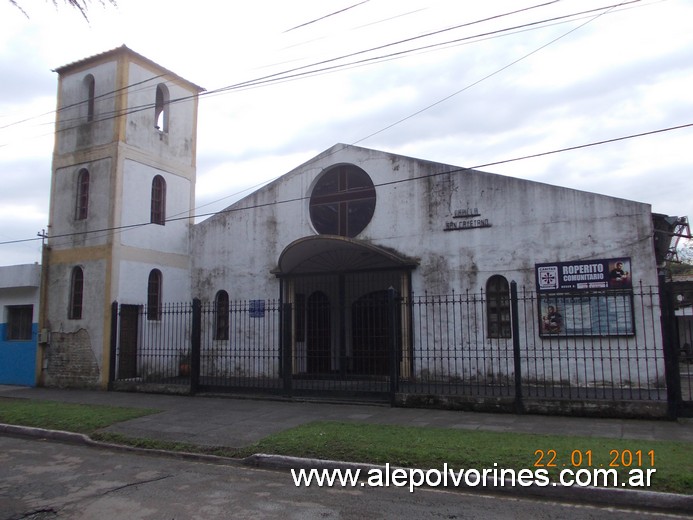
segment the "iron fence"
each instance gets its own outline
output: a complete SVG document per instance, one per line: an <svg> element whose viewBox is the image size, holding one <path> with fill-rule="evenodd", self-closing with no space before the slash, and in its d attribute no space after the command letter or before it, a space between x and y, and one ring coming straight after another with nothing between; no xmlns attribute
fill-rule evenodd
<svg viewBox="0 0 693 520"><path fill-rule="evenodd" d="M413 405L439 405L442 401L484 408L482 404L506 403L506 409L520 410L530 401L610 403L666 403L672 399L667 370L659 288L638 286L631 291L567 294L546 298L529 290L518 291L513 284L511 293L499 305L482 292L445 295L409 295L405 297L381 291L338 306L324 298L299 298L283 303L272 299L225 302L199 302L164 305L154 311L143 306L114 305L114 331L111 374L114 383L154 384L194 391L273 393L286 396L341 397L368 398ZM691 393L691 379L681 378L678 399ZM560 327L555 328L547 314L548 308L561 311Z"/></svg>

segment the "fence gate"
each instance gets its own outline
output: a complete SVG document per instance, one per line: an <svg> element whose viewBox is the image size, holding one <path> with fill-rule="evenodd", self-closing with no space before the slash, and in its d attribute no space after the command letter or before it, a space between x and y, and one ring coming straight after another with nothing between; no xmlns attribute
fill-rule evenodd
<svg viewBox="0 0 693 520"><path fill-rule="evenodd" d="M119 330L120 344L118 356L119 378L124 379L131 379L137 377L138 337L139 309L137 305L120 305L120 326Z"/></svg>
<svg viewBox="0 0 693 520"><path fill-rule="evenodd" d="M349 400L368 400L410 406L441 407L512 412L537 411L563 413L636 414L640 407L673 417L692 414L693 406L693 307L678 288L664 284L621 291L543 296L504 281L502 291L437 295L413 295L395 272L327 275L294 282L283 294L284 300L232 300L221 290L212 301L163 304L152 309L144 305L113 305L111 349L111 388L185 393L210 392ZM545 313L554 307L562 313L560 328L551 328Z"/></svg>
<svg viewBox="0 0 693 520"><path fill-rule="evenodd" d="M663 331L667 368L667 382L670 417L693 417L693 282L669 282L662 285L662 311Z"/></svg>

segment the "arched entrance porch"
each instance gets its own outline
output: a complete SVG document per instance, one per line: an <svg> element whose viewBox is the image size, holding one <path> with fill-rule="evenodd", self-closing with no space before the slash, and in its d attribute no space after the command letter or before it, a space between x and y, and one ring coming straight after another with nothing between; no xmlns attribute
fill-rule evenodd
<svg viewBox="0 0 693 520"><path fill-rule="evenodd" d="M402 304L410 293L410 273L416 266L416 262L397 253L348 237L320 235L302 238L288 245L280 256L275 274L281 279L282 301L292 303L291 330L291 373L296 377L308 379L383 380L389 376L393 359L398 359L396 368L401 376L406 377L411 371L410 332L410 320L408 306ZM391 308L387 299L390 288L397 297L396 304ZM396 349L396 355L392 356L392 348Z"/></svg>

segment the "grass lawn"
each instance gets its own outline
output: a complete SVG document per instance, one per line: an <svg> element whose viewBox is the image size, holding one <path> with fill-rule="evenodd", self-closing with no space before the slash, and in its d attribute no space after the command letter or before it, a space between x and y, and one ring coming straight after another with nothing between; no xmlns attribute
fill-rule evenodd
<svg viewBox="0 0 693 520"><path fill-rule="evenodd" d="M112 424L158 412L158 410L94 405L74 404L59 402L26 399L0 398L0 423L35 427L88 434Z"/></svg>
<svg viewBox="0 0 693 520"><path fill-rule="evenodd" d="M327 459L384 464L442 470L445 463L455 470L492 468L523 469L546 469L553 479L563 469L616 469L619 473L619 481L627 480L630 469L657 469L652 476L652 487L638 489L693 494L693 444L682 442L631 440L585 437L490 432L353 423L315 422L272 435L245 450L245 454L256 453L268 453Z"/></svg>
<svg viewBox="0 0 693 520"><path fill-rule="evenodd" d="M409 427L345 422L315 422L274 434L247 448L236 450L222 447L214 448L150 439L136 439L99 430L115 423L158 412L153 410L18 399L0 398L0 422L5 423L84 433L95 439L147 448L215 454L237 458L259 453L326 459L441 470L446 462L450 469L546 469L552 479L563 469L617 469L621 482L631 469L656 469L649 490L693 494L693 444L682 442L630 440L569 436L560 436L472 431L423 427Z"/></svg>

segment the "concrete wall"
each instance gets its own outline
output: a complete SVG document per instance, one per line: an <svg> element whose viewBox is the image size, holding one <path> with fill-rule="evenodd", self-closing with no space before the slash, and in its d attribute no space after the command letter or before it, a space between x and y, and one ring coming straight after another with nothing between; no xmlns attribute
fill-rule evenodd
<svg viewBox="0 0 693 520"><path fill-rule="evenodd" d="M126 135L125 142L130 146L145 150L154 157L191 166L195 166L195 152L197 101L189 87L185 88L172 76L165 73L163 77L151 79L154 75L162 73L138 63L130 62L128 66L128 84L143 84L128 91L128 107L151 107L144 110L130 110L126 117ZM155 129L155 111L156 89L159 83L166 85L171 100L179 100L167 106L169 113L169 122L168 131L164 133Z"/></svg>
<svg viewBox="0 0 693 520"><path fill-rule="evenodd" d="M52 333L45 350L43 379L46 384L61 386L104 386L107 381L110 349L111 305L113 301L142 304L146 301L149 272L157 268L163 273L163 301L190 300L189 233L194 202L197 100L198 87L126 48L121 48L59 68L58 115L54 156L48 246L46 256L45 325ZM81 320L68 319L68 301L72 268L79 265L84 271L84 306ZM152 179L159 174L166 180L166 218L175 218L162 225L150 223ZM89 169L90 177L88 218L75 220L78 174L81 168ZM165 132L156 127L156 93L158 84L165 85L171 103L166 105L169 123ZM93 121L88 121L84 78L94 76L96 100Z"/></svg>
<svg viewBox="0 0 693 520"><path fill-rule="evenodd" d="M357 239L418 259L420 265L412 274L413 293L447 294L453 291L481 290L491 275L499 274L531 289L535 286L534 265L538 263L596 258L632 257L632 278L650 286L657 283L652 243L650 205L477 171L461 171L455 167L353 147L338 145L266 187L234 204L230 209L195 226L193 236L194 294L210 300L218 289L227 289L232 298L277 297L278 283L271 274L283 249L297 238L316 234L309 217L309 195L322 170L336 164L351 163L364 169L376 184L377 202L373 219ZM445 231L448 222L458 222L454 212L475 208L480 215L476 219L488 220L490 227Z"/></svg>
<svg viewBox="0 0 693 520"><path fill-rule="evenodd" d="M115 126L116 103L118 98L114 93L116 89L118 72L116 61L111 61L104 63L97 63L90 67L84 67L79 72L61 77L59 85L58 98L57 130L60 136L56 141L56 153L62 155L97 147L111 143L113 139ZM95 97L93 121L89 122L87 118L87 94L84 81L89 74L95 78L94 87L94 93Z"/></svg>
<svg viewBox="0 0 693 520"><path fill-rule="evenodd" d="M113 158L108 157L86 162L82 162L56 169L53 176L53 187L50 235L58 238L50 241L51 249L58 250L85 247L103 246L109 242L110 234L104 231L96 232L110 227L112 211L115 201L112 195L114 188L114 180L112 176ZM84 167L89 173L89 201L87 219L75 220L78 174Z"/></svg>
<svg viewBox="0 0 693 520"><path fill-rule="evenodd" d="M122 216L122 226L127 227L150 222L151 194L152 179L159 174L166 181L166 217L176 219L167 222L163 225L154 224L121 230L118 235L120 243L125 246L153 250L160 252L187 255L189 251L189 234L190 220L186 218L191 213L190 196L192 181L186 177L152 167L152 166L128 159L124 161L123 172L123 204L127 209Z"/></svg>
<svg viewBox="0 0 693 520"><path fill-rule="evenodd" d="M212 302L217 290L228 290L231 299L279 298L279 281L272 273L283 250L296 239L317 234L308 216L311 191L323 171L337 164L353 163L367 172L375 185L377 201L373 218L357 239L419 261L410 281L414 294L441 295L483 291L490 276L498 274L533 292L535 285L535 264L621 257L631 257L632 279L647 286L657 284L650 205L646 204L400 156L354 147L336 146L193 228L193 295ZM620 348L630 349L637 366L637 349L661 352L660 337L644 338L651 328L636 315L635 336L620 339ZM485 369L463 368L464 374L454 368L415 363L414 377L447 378L468 377L470 369L478 379L488 378ZM460 320L473 326L455 347L461 356L465 348L491 348L491 343L485 344L485 322L460 315ZM636 366L646 384L657 384L657 374L663 374L663 367ZM415 359L427 344L424 331L416 331L412 345ZM526 338L524 348L540 352L546 341L538 336ZM512 377L506 367L499 367L492 377ZM659 316L659 309L650 304L645 314ZM591 374L593 384L601 384L599 370ZM576 373L567 367L558 367L553 373ZM435 359L435 351L427 350L427 359ZM451 346L433 345L443 351ZM466 227L461 222L475 221Z"/></svg>
<svg viewBox="0 0 693 520"><path fill-rule="evenodd" d="M27 264L14 266L0 267L0 384L23 385L34 386L36 382L36 364L38 325L40 273L40 266L35 264ZM9 306L28 306L33 306L32 332L30 340L17 340L9 339L7 332Z"/></svg>
<svg viewBox="0 0 693 520"><path fill-rule="evenodd" d="M105 327L107 317L104 310L110 302L106 302L107 294L106 259L79 260L69 263L53 263L49 265L46 277L47 291L51 296L47 303L47 317L44 325L50 332L50 338L44 349L43 356L43 383L48 386L97 388L101 380L102 368L107 361L104 356L107 345L108 332ZM72 270L76 266L82 267L84 276L84 285L82 317L78 319L69 319L69 299Z"/></svg>

